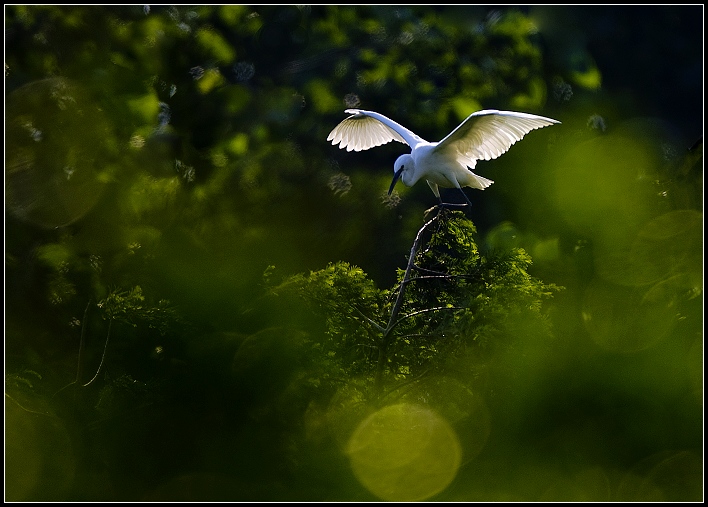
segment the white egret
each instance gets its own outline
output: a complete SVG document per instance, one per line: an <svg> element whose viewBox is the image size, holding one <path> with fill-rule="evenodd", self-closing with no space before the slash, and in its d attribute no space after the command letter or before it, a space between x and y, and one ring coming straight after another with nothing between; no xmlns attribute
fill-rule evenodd
<svg viewBox="0 0 708 507"><path fill-rule="evenodd" d="M470 207L472 203L461 188L466 186L483 190L491 185L493 181L475 174L473 170L478 160L489 160L497 158L532 130L559 123L553 119L526 113L494 110L484 110L472 113L457 127L440 142L428 142L393 120L376 112L357 109L346 109L345 113L352 114L336 126L328 135L327 140L347 151L362 151L394 140L411 146L411 153L399 156L394 165L394 176L388 192L390 196L399 178L409 187L424 178L442 205L439 187L460 189Z"/></svg>

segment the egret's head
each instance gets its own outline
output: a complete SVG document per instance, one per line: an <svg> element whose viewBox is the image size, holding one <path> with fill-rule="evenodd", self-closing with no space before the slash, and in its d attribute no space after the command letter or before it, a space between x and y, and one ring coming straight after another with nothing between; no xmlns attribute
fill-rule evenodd
<svg viewBox="0 0 708 507"><path fill-rule="evenodd" d="M414 162L413 157L409 154L405 154L398 157L394 165L394 176L388 192L389 196L391 194L396 184L399 179L408 186L412 186L415 182L410 179L414 171Z"/></svg>

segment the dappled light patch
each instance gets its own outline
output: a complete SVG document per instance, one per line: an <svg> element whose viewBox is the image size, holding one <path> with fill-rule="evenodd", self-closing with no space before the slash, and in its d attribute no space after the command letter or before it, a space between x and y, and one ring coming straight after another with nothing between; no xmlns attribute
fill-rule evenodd
<svg viewBox="0 0 708 507"><path fill-rule="evenodd" d="M9 93L6 103L6 143L7 149L5 161L6 209L15 216L34 225L50 228L67 225L81 218L97 204L105 187L110 160L116 150L115 140L105 115L84 89L68 79L55 77L29 83Z"/></svg>
<svg viewBox="0 0 708 507"><path fill-rule="evenodd" d="M604 470L599 467L593 467L584 469L569 477L568 476L558 477L546 490L541 496L539 500L545 502L605 502L611 500L611 487L610 480Z"/></svg>
<svg viewBox="0 0 708 507"><path fill-rule="evenodd" d="M158 118L158 114L160 110L160 103L156 93L153 90L143 95L136 96L125 101L132 116L146 124L152 123Z"/></svg>
<svg viewBox="0 0 708 507"><path fill-rule="evenodd" d="M692 210L679 210L663 214L648 221L641 227L626 251L616 251L611 254L596 256L595 263L598 277L586 288L582 313L584 323L593 340L603 348L620 352L635 352L652 346L671 331L674 325L682 319L681 303L694 299L702 293L703 264L702 259L702 213Z"/></svg>
<svg viewBox="0 0 708 507"><path fill-rule="evenodd" d="M175 202L181 191L179 176L174 176L163 178L157 178L147 175L143 175L143 177L139 178L129 190L125 200L122 204L122 210L130 219L139 219L148 216L154 217L163 214L169 206Z"/></svg>
<svg viewBox="0 0 708 507"><path fill-rule="evenodd" d="M63 420L52 412L50 403L44 398L27 391L23 386L13 387L22 377L6 377L5 399L5 501L15 502L40 501L62 501L72 484L76 466L72 446Z"/></svg>
<svg viewBox="0 0 708 507"><path fill-rule="evenodd" d="M203 71L197 81L197 89L203 94L207 94L217 89L225 83L225 79L218 68L210 68Z"/></svg>
<svg viewBox="0 0 708 507"><path fill-rule="evenodd" d="M492 424L491 417L485 401L482 396L460 381L451 376L433 376L418 383L408 392L401 397L402 401L427 407L443 417L457 433L463 462L468 462L476 458L485 446L490 435Z"/></svg>
<svg viewBox="0 0 708 507"><path fill-rule="evenodd" d="M617 488L617 500L627 502L693 502L700 501L703 496L701 483L704 476L703 472L704 464L700 455L692 451L681 450L677 451L665 451L657 453L636 464L630 471L625 474Z"/></svg>
<svg viewBox="0 0 708 507"><path fill-rule="evenodd" d="M557 208L569 225L579 233L593 237L600 247L610 250L624 243L627 237L636 234L638 227L651 217L655 192L653 185L659 162L646 151L639 140L615 135L607 135L594 138L570 147L566 156L558 159L555 163L553 195Z"/></svg>
<svg viewBox="0 0 708 507"><path fill-rule="evenodd" d="M461 450L457 435L447 422L434 411L414 404L404 403L383 408L372 414L360 423L348 442L348 454L354 474L370 492L385 501L420 501L428 499L445 489L455 477L461 461Z"/></svg>
<svg viewBox="0 0 708 507"><path fill-rule="evenodd" d="M583 321L591 339L602 348L617 352L636 352L651 347L667 335L679 318L675 293L660 287L645 293L638 292L630 288L595 280L585 290L582 312Z"/></svg>
<svg viewBox="0 0 708 507"><path fill-rule="evenodd" d="M605 280L625 286L642 286L659 283L672 278L687 291L696 289L700 290L702 284L703 264L702 260L703 222L702 212L694 210L678 210L662 214L645 222L626 249L598 256L596 263L597 274Z"/></svg>
<svg viewBox="0 0 708 507"><path fill-rule="evenodd" d="M203 51L206 59L212 60L221 65L227 65L232 64L236 57L236 52L230 43L217 31L207 27L198 29L195 34L195 40L201 51Z"/></svg>
<svg viewBox="0 0 708 507"><path fill-rule="evenodd" d="M370 396L367 392L365 379L359 378L350 381L339 388L329 401L325 414L325 425L328 432L342 451L346 452L349 440L358 423L376 410L369 401Z"/></svg>

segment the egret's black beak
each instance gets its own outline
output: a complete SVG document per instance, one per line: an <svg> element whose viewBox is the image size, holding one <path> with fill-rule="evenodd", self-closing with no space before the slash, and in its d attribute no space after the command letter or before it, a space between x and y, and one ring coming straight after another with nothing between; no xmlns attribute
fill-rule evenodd
<svg viewBox="0 0 708 507"><path fill-rule="evenodd" d="M397 182L400 178L403 171L404 167L402 167L397 171L395 173L392 182L389 189L388 194L389 195L391 194Z"/></svg>

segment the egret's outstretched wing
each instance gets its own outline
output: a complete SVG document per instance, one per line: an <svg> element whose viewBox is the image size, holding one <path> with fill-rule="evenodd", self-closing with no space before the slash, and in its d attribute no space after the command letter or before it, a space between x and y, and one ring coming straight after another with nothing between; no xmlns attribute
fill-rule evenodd
<svg viewBox="0 0 708 507"><path fill-rule="evenodd" d="M454 130L439 143L434 150L454 156L461 163L473 168L477 160L489 160L497 158L504 153L516 142L520 140L532 130L559 123L557 120L526 113L492 110L483 110L471 114Z"/></svg>
<svg viewBox="0 0 708 507"><path fill-rule="evenodd" d="M424 141L412 132L389 118L376 112L354 109L348 109L344 112L352 114L338 124L330 133L326 139L334 145L339 144L340 148L349 151L360 151L384 144L394 140L413 147Z"/></svg>

